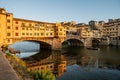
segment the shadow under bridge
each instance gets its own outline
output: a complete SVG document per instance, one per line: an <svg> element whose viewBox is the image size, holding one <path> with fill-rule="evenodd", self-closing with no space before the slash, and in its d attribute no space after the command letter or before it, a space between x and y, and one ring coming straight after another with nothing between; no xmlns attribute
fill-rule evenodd
<svg viewBox="0 0 120 80"><path fill-rule="evenodd" d="M34 42L38 44L40 44L40 49L52 49L52 46L48 43L40 41L32 40L26 40L29 42Z"/></svg>
<svg viewBox="0 0 120 80"><path fill-rule="evenodd" d="M101 42L99 39L93 39L92 42L92 47L99 47Z"/></svg>
<svg viewBox="0 0 120 80"><path fill-rule="evenodd" d="M85 44L81 41L77 39L69 39L67 40L62 43L62 47L64 48L69 47L75 47L73 46L78 47L83 47L84 45Z"/></svg>

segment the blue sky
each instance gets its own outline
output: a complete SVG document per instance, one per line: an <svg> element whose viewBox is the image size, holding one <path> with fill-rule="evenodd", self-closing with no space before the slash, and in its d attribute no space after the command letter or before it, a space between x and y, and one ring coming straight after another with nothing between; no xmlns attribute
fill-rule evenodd
<svg viewBox="0 0 120 80"><path fill-rule="evenodd" d="M14 15L14 17L22 18L26 19L30 19L35 20L49 22L60 22L67 21L65 22L74 21L77 23L81 23L83 22L88 23L88 21L93 20L94 20L98 21L103 20L107 21L109 19L113 19L120 18L120 0L0 0L0 7L5 8L8 12L12 12Z"/></svg>

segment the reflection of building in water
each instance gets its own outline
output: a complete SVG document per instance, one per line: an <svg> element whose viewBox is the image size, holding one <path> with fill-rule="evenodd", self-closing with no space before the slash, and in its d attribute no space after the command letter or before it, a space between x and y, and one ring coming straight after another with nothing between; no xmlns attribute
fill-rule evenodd
<svg viewBox="0 0 120 80"><path fill-rule="evenodd" d="M27 65L29 71L39 70L44 69L45 70L49 70L55 74L56 77L57 75L57 77L62 75L66 70L66 66L67 64L66 60L64 56L60 54L51 54L51 56L48 56L50 57L44 59L40 61L34 62L28 62Z"/></svg>
<svg viewBox="0 0 120 80"><path fill-rule="evenodd" d="M67 63L63 55L59 56L61 57L61 59L58 65L57 66L58 70L57 68L58 73L57 71L57 76L61 76L66 70L66 67Z"/></svg>
<svg viewBox="0 0 120 80"><path fill-rule="evenodd" d="M36 62L37 63L28 64L28 66L27 66L29 71L40 70L40 69L49 70L53 72L54 70L54 63L49 63L43 64L39 64L39 61L38 63Z"/></svg>
<svg viewBox="0 0 120 80"><path fill-rule="evenodd" d="M85 56L84 55L81 59L81 66L83 66L86 67L84 66L91 67L98 67L98 61L97 57Z"/></svg>

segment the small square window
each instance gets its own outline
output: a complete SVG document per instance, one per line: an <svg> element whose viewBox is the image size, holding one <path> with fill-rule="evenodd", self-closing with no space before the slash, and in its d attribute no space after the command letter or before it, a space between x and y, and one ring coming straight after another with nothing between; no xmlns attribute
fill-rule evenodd
<svg viewBox="0 0 120 80"><path fill-rule="evenodd" d="M7 36L10 36L12 34L8 33L7 32Z"/></svg>
<svg viewBox="0 0 120 80"><path fill-rule="evenodd" d="M16 24L18 24L18 21L16 21Z"/></svg>
<svg viewBox="0 0 120 80"><path fill-rule="evenodd" d="M7 29L10 29L10 26L8 26Z"/></svg>
<svg viewBox="0 0 120 80"><path fill-rule="evenodd" d="M7 22L10 23L10 20L8 18Z"/></svg>
<svg viewBox="0 0 120 80"><path fill-rule="evenodd" d="M15 33L15 36L19 36L19 34L17 33Z"/></svg>

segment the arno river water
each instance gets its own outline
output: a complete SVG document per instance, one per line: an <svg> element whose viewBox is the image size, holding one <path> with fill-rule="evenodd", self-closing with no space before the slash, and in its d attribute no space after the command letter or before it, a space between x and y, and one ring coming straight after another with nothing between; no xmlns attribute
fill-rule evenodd
<svg viewBox="0 0 120 80"><path fill-rule="evenodd" d="M35 43L27 42L20 42L10 46L8 46L14 48L14 49L22 51L20 55L17 55L18 57L23 58L26 60L33 60L40 61L44 60L49 61L54 61L52 62L63 60L67 62L66 67L65 65L66 69L65 72L61 74L61 75L57 77L57 80L120 80L120 47L111 46L102 46L101 45L100 50L89 50L84 47L73 47L65 48L60 51L41 50L39 48L39 44ZM52 60L51 58L52 55Z"/></svg>

